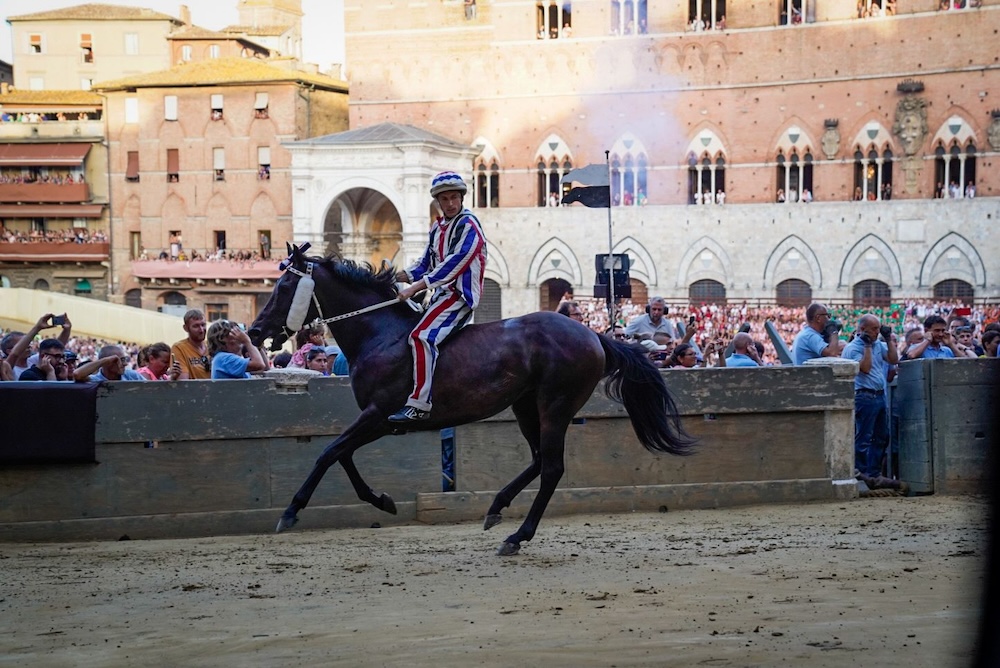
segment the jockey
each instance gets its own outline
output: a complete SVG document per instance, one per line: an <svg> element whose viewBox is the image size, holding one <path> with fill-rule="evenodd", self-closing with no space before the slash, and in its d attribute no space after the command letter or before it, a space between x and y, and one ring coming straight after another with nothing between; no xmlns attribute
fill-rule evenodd
<svg viewBox="0 0 1000 668"><path fill-rule="evenodd" d="M430 417L432 380L440 344L451 334L467 323L480 300L487 258L486 241L479 221L462 203L468 188L459 174L445 171L432 178L430 193L436 200L444 215L436 220L431 229L427 248L418 262L409 268L396 274L396 281L412 283L409 287L399 291L399 300L405 301L424 289L433 290L431 301L422 317L409 336L409 342L414 358L414 388L404 407L388 418L390 422L403 423L425 420Z"/></svg>

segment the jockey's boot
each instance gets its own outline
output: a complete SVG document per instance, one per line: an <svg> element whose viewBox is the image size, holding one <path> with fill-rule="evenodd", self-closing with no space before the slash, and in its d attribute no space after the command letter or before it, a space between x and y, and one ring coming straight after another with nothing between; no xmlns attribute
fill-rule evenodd
<svg viewBox="0 0 1000 668"><path fill-rule="evenodd" d="M429 419L431 413L408 405L388 417L388 421L392 423L408 423L417 422Z"/></svg>

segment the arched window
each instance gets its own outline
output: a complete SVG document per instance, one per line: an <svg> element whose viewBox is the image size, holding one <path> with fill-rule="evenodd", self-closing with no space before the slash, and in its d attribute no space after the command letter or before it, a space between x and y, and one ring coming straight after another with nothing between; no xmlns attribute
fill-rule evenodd
<svg viewBox="0 0 1000 668"><path fill-rule="evenodd" d="M475 323L485 323L497 321L502 319L502 308L501 289L499 284L495 281L485 277L480 303L475 314Z"/></svg>
<svg viewBox="0 0 1000 668"><path fill-rule="evenodd" d="M33 289L41 291L48 291L50 288L48 281L44 279L38 279L34 282Z"/></svg>
<svg viewBox="0 0 1000 668"><path fill-rule="evenodd" d="M565 293L574 291L571 284L564 279L556 278L552 278L545 281L540 285L539 302L539 310L555 311L558 307L560 301Z"/></svg>
<svg viewBox="0 0 1000 668"><path fill-rule="evenodd" d="M543 144L536 159L537 163L537 174L538 192L537 203L539 207L554 206L559 206L563 196L573 186L569 183L565 184L560 183L563 176L572 170L572 160L569 156L569 150L563 141L553 134Z"/></svg>
<svg viewBox="0 0 1000 668"><path fill-rule="evenodd" d="M709 279L704 279L692 283L689 287L689 301L693 304L711 303L724 305L726 302L726 289L724 285L717 281Z"/></svg>
<svg viewBox="0 0 1000 668"><path fill-rule="evenodd" d="M853 303L855 307L866 307L871 306L888 307L891 303L891 289L886 283L876 280L865 280L854 285L853 290Z"/></svg>
<svg viewBox="0 0 1000 668"><path fill-rule="evenodd" d="M488 168L485 162L479 160L475 170L474 206L481 208L495 208L499 206L499 167L496 161L492 161Z"/></svg>
<svg viewBox="0 0 1000 668"><path fill-rule="evenodd" d="M126 291L125 296L125 305L135 308L142 308L141 289L136 288Z"/></svg>
<svg viewBox="0 0 1000 668"><path fill-rule="evenodd" d="M164 305L177 306L182 306L187 305L187 299L183 294L175 291L165 293L162 297L162 302Z"/></svg>
<svg viewBox="0 0 1000 668"><path fill-rule="evenodd" d="M787 159L780 151L776 159L777 165L776 201L787 203L812 200L813 186L813 159L811 153L807 149L801 160L797 150L793 149Z"/></svg>
<svg viewBox="0 0 1000 668"><path fill-rule="evenodd" d="M973 286L966 282L958 279L949 279L939 282L933 286L933 291L934 299L950 302L957 302L967 304L971 304L974 298L974 290Z"/></svg>
<svg viewBox="0 0 1000 668"><path fill-rule="evenodd" d="M935 177L937 185L934 197L959 198L975 196L976 173L976 146L970 141L964 151L954 142L946 152L944 145L939 144L935 151Z"/></svg>
<svg viewBox="0 0 1000 668"><path fill-rule="evenodd" d="M536 0L536 34L538 39L554 39L571 36L572 28L572 3L567 0Z"/></svg>
<svg viewBox="0 0 1000 668"><path fill-rule="evenodd" d="M852 199L856 201L879 201L885 199L891 199L892 190L893 154L887 146L880 155L875 145L870 145L866 150L862 150L860 146L856 147L854 157L855 161L854 170L854 193Z"/></svg>
<svg viewBox="0 0 1000 668"><path fill-rule="evenodd" d="M631 295L630 299L633 304L642 304L647 303L649 298L648 289L645 283L638 279L630 276L629 281L631 291Z"/></svg>
<svg viewBox="0 0 1000 668"><path fill-rule="evenodd" d="M725 28L726 0L688 0L689 4L688 21L688 29L696 31Z"/></svg>
<svg viewBox="0 0 1000 668"><path fill-rule="evenodd" d="M648 30L647 17L647 0L611 0L611 34L618 35L646 34Z"/></svg>
<svg viewBox="0 0 1000 668"><path fill-rule="evenodd" d="M693 154L689 155L688 204L701 204L722 203L724 198L720 197L720 193L725 193L725 157L721 153L714 160L705 152L699 161Z"/></svg>
<svg viewBox="0 0 1000 668"><path fill-rule="evenodd" d="M787 307L801 307L808 306L812 301L812 293L811 286L807 283L799 279L787 279L779 283L776 287L776 302L778 306Z"/></svg>

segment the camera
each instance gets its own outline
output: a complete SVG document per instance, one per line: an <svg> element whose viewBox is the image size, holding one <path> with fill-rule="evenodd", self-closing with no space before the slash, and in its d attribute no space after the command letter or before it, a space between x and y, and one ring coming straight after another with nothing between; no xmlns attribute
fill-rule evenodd
<svg viewBox="0 0 1000 668"><path fill-rule="evenodd" d="M66 314L58 316L53 315L51 320L52 326L62 326L66 324Z"/></svg>
<svg viewBox="0 0 1000 668"><path fill-rule="evenodd" d="M826 340L828 344L837 338L839 338L839 333L843 327L842 323L832 320L831 319L824 328L823 335L824 340Z"/></svg>

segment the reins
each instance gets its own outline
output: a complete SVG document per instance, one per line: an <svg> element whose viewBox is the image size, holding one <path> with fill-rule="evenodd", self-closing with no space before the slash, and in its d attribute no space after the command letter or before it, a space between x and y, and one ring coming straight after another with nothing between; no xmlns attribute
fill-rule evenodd
<svg viewBox="0 0 1000 668"><path fill-rule="evenodd" d="M320 317L314 320L310 325L317 325L326 324L349 318L396 304L401 302L397 299L391 299L346 313L328 318L322 318L322 312L320 311ZM317 302L317 309L319 307Z"/></svg>

